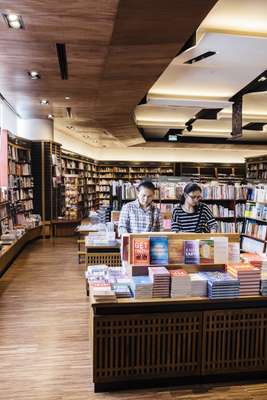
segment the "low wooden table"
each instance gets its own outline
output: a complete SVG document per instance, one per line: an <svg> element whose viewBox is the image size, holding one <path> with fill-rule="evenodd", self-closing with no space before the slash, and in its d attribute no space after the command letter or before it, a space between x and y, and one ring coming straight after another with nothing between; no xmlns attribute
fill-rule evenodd
<svg viewBox="0 0 267 400"><path fill-rule="evenodd" d="M211 300L206 298L156 299L139 300L131 299L120 299L115 303L103 303L91 301L90 306L90 344L93 357L93 381L96 392L130 388L151 387L237 380L243 380L267 377L267 297L254 296L233 299Z"/></svg>
<svg viewBox="0 0 267 400"><path fill-rule="evenodd" d="M77 226L81 223L81 219L76 219L78 220L72 219L58 219L56 220L52 220L52 222L53 236L58 237L68 237L73 236L77 234L76 230Z"/></svg>

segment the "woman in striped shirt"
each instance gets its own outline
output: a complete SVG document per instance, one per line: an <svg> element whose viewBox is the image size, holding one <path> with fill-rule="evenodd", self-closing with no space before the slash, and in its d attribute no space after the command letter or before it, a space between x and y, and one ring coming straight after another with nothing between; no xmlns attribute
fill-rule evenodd
<svg viewBox="0 0 267 400"><path fill-rule="evenodd" d="M217 224L215 220L209 207L205 204L200 202L201 198L201 187L195 183L190 183L185 186L179 205L173 210L171 228L172 232L193 232L200 233L217 232Z"/></svg>

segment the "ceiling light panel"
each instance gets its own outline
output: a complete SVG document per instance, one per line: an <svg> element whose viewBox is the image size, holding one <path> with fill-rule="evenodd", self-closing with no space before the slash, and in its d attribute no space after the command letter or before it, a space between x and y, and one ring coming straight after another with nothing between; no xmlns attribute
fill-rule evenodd
<svg viewBox="0 0 267 400"><path fill-rule="evenodd" d="M15 14L4 14L6 13L2 14L2 15L5 21L9 28L18 30L20 29L24 29L24 25L23 20L21 15Z"/></svg>

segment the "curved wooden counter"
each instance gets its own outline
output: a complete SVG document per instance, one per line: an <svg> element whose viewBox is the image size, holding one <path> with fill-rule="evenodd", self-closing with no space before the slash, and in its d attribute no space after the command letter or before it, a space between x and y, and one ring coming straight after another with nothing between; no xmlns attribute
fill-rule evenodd
<svg viewBox="0 0 267 400"><path fill-rule="evenodd" d="M11 263L17 256L24 246L31 241L36 239L42 236L42 231L43 227L41 224L40 226L27 230L23 236L11 244L12 245L3 246L2 250L0 250L0 276L2 275Z"/></svg>

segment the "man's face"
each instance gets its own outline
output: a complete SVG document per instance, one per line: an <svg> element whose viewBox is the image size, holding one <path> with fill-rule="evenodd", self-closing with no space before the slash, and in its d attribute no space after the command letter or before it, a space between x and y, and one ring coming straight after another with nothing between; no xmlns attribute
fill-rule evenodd
<svg viewBox="0 0 267 400"><path fill-rule="evenodd" d="M143 187L141 187L139 191L137 196L140 204L143 207L148 207L151 203L153 199L154 195L154 191Z"/></svg>

